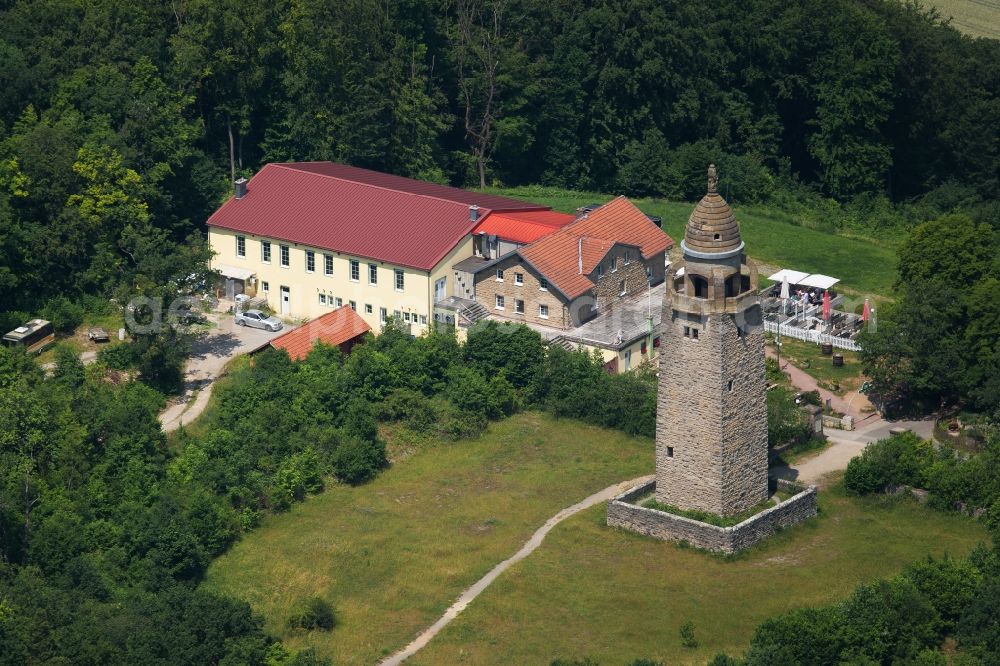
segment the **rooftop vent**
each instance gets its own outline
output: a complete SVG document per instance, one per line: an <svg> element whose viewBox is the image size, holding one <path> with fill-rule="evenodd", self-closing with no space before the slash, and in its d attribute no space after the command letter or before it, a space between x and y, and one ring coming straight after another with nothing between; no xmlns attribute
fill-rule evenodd
<svg viewBox="0 0 1000 666"><path fill-rule="evenodd" d="M244 178L240 178L234 181L234 185L235 197L238 199L242 199L246 195L247 191L247 183L248 181Z"/></svg>
<svg viewBox="0 0 1000 666"><path fill-rule="evenodd" d="M479 209L478 205L471 205L469 208L469 218L471 222L476 222L479 218Z"/></svg>

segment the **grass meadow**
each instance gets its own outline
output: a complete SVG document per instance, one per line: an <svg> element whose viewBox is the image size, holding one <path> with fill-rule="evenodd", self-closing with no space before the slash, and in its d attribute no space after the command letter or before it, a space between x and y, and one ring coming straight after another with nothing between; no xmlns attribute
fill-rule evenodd
<svg viewBox="0 0 1000 666"><path fill-rule="evenodd" d="M272 517L210 566L205 586L246 600L267 619L267 629L297 649L311 644L338 664L370 664L409 642L417 632L434 622L462 591L512 553L543 523L562 508L614 483L653 472L653 442L574 422L557 420L539 413L525 413L492 425L480 440L422 446L370 483L359 487L334 485L284 514ZM299 598L317 594L329 600L336 609L338 625L332 632L289 632L286 625L291 605Z"/></svg>
<svg viewBox="0 0 1000 666"><path fill-rule="evenodd" d="M890 297L896 276L896 256L892 247L870 241L833 234L784 221L782 217L769 211L752 207L735 206L734 211L740 223L742 236L750 256L766 265L834 276L842 280L838 288L856 295ZM495 193L536 202L570 214L583 204L607 202L612 195L577 192L541 187L523 187L490 191ZM664 230L678 243L683 238L684 228L695 204L636 197L633 201L644 213L662 216Z"/></svg>
<svg viewBox="0 0 1000 666"><path fill-rule="evenodd" d="M820 493L821 516L779 534L748 553L729 559L607 528L603 507L595 507L558 525L535 553L510 569L409 662L415 666L437 664L547 664L554 659L592 659L601 664L616 666L647 657L666 664L704 664L720 651L736 656L745 650L756 626L763 620L795 607L824 604L847 597L857 584L896 573L908 563L930 554L962 556L985 535L973 519L933 512L911 501L852 499L838 486ZM692 621L698 646L688 649L681 644L680 626Z"/></svg>
<svg viewBox="0 0 1000 666"><path fill-rule="evenodd" d="M974 37L984 37L996 39L1000 39L1000 0L931 0L924 4L929 7L933 6L939 10L943 19L951 19L951 25L960 31Z"/></svg>
<svg viewBox="0 0 1000 666"><path fill-rule="evenodd" d="M529 411L493 425L479 440L419 445L371 483L358 487L334 485L284 514L270 517L210 567L205 587L247 600L266 620L266 629L296 648L312 646L338 664L370 664L400 648L437 619L464 589L520 547L530 534L557 511L613 483L653 472L653 442ZM904 503L881 504L848 498L839 491L822 493L822 518L779 535L758 551L730 560L606 528L602 505L558 525L539 550L507 572L411 661L415 664L545 664L557 657L592 656L614 665L640 655L695 662L719 650L741 651L758 621L792 606L827 602L844 597L858 582L895 573L905 564L930 553L964 554L984 533L975 521ZM319 594L334 605L339 623L331 632L287 630L288 612L297 598ZM680 647L678 627L693 620L702 647L692 650ZM406 450L413 444L394 442L393 450Z"/></svg>

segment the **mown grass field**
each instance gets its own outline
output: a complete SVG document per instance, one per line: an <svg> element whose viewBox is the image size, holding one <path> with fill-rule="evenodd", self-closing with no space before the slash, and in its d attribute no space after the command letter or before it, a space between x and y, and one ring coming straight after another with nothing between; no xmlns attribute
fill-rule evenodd
<svg viewBox="0 0 1000 666"><path fill-rule="evenodd" d="M951 25L962 32L975 37L984 37L996 39L1000 39L1000 0L932 0L925 5L936 7L944 19L951 18Z"/></svg>
<svg viewBox="0 0 1000 666"><path fill-rule="evenodd" d="M786 222L764 211L737 205L734 210L741 225L741 231L749 256L768 265L836 276L842 280L840 287L855 294L890 297L896 276L896 255L891 247L859 239L836 235ZM557 210L572 213L576 208L589 203L603 203L611 199L611 195L578 192L536 187L523 187L489 191L550 206ZM683 237L684 227L695 204L636 198L634 202L644 213L662 216L664 230L678 243Z"/></svg>
<svg viewBox="0 0 1000 666"><path fill-rule="evenodd" d="M934 512L914 503L848 498L840 485L821 494L821 517L781 533L750 553L732 560L606 528L604 507L595 507L560 524L537 551L503 575L411 661L414 666L437 664L548 664L552 659L589 657L605 665L621 665L643 656L669 664L704 664L717 653L742 654L759 622L791 608L828 603L848 596L858 583L894 574L910 562L930 554L964 555L985 533L972 519ZM683 648L678 628L693 621L698 648Z"/></svg>
<svg viewBox="0 0 1000 666"><path fill-rule="evenodd" d="M205 587L247 600L267 620L267 629L296 649L310 645L339 664L370 664L400 648L437 619L464 589L518 549L531 533L557 511L613 483L653 472L652 442L536 413L525 413L493 425L480 440L422 446L367 485L355 488L336 485L282 515L270 517L210 567ZM781 535L759 552L731 561L607 529L601 505L559 526L536 553L507 573L413 660L414 664L489 663L546 663L558 656L593 655L616 665L633 656L652 655L698 659L719 649L741 650L757 621L791 606L841 599L859 581L894 573L906 563L929 553L964 554L984 533L974 521L906 504L880 506L826 493L822 520ZM321 595L335 606L339 623L331 632L288 631L287 618L294 601L309 595ZM679 648L678 627L689 618L696 623L703 646L694 652Z"/></svg>
<svg viewBox="0 0 1000 666"><path fill-rule="evenodd" d="M271 517L211 566L205 586L246 600L267 619L267 629L297 649L310 644L339 664L370 664L409 642L418 631L430 625L464 589L518 549L537 528L559 510L617 482L653 473L653 442L569 421L559 421L539 413L526 413L493 425L481 439L421 448L386 471L373 482L356 488L335 485L283 515ZM340 623L332 632L288 633L285 623L295 599L317 594L332 601Z"/></svg>

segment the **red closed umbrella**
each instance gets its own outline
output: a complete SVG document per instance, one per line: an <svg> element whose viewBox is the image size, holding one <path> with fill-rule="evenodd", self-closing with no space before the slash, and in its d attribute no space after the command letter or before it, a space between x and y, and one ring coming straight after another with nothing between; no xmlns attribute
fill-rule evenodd
<svg viewBox="0 0 1000 666"><path fill-rule="evenodd" d="M868 322L870 318L870 306L869 299L865 298L862 315L862 319L864 322Z"/></svg>
<svg viewBox="0 0 1000 666"><path fill-rule="evenodd" d="M829 320L830 318L831 307L829 295L828 291L824 291L823 302L823 306L822 311L824 320Z"/></svg>

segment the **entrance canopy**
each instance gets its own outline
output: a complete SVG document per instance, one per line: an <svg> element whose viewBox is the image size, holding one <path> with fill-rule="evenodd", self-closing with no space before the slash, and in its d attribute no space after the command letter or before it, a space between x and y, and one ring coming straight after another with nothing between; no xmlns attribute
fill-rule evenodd
<svg viewBox="0 0 1000 666"><path fill-rule="evenodd" d="M247 269L220 264L215 266L213 268L225 277L240 280L246 280L253 276L254 272Z"/></svg>

